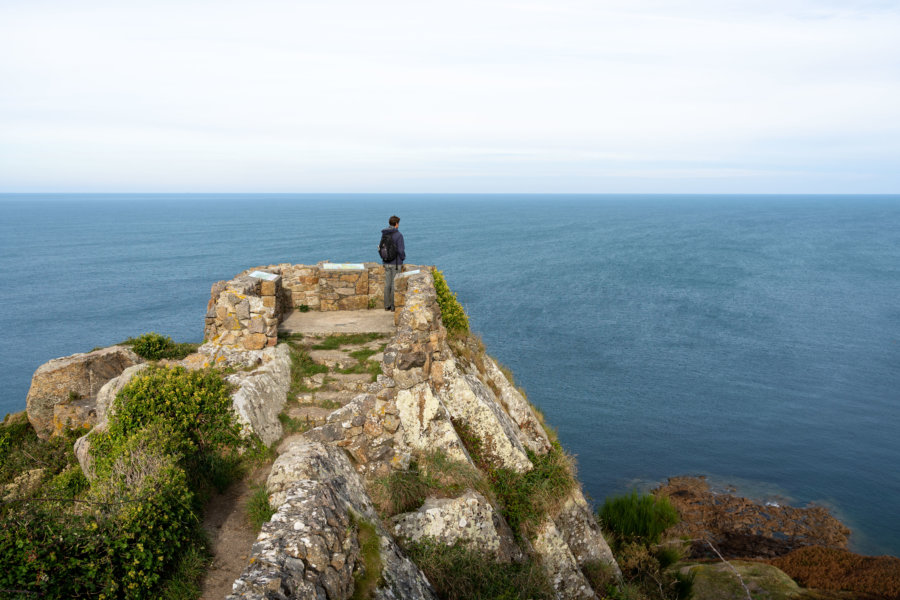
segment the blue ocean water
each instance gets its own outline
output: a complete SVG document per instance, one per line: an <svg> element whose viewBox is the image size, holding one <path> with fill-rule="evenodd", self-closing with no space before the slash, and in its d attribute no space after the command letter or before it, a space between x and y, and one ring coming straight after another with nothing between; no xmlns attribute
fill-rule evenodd
<svg viewBox="0 0 900 600"><path fill-rule="evenodd" d="M3 195L0 202L0 413L22 410L33 369L49 359L102 346L151 330L185 341L200 341L210 285L253 265L374 260L379 231L391 214L400 214L410 262L440 266L492 353L508 366L558 431L564 446L578 456L579 475L594 500L680 474L705 474L746 494L826 504L853 529L852 548L863 553L900 553L900 196L782 196L174 195Z"/></svg>

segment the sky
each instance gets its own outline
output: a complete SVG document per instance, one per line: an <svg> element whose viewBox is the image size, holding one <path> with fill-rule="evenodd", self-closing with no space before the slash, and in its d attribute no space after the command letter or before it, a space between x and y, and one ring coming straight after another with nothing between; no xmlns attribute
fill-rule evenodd
<svg viewBox="0 0 900 600"><path fill-rule="evenodd" d="M0 192L289 192L732 193L900 193L900 1L805 0L598 0L470 1L390 0L194 1L0 0Z"/></svg>

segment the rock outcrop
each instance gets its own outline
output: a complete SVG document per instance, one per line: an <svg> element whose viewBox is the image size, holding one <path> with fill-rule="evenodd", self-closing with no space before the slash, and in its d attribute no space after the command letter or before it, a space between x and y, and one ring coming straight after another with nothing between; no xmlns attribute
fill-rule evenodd
<svg viewBox="0 0 900 600"><path fill-rule="evenodd" d="M111 379L118 376L127 368L144 361L128 348L121 346L112 346L87 353L81 353L52 360L40 366L34 373L26 401L28 419L39 437L46 439L63 431L70 426L91 427L97 422L97 396L103 386Z"/></svg>
<svg viewBox="0 0 900 600"><path fill-rule="evenodd" d="M286 345L260 351L261 366L251 371L242 371L227 376L225 380L235 386L236 390L232 395L233 407L243 425L250 431L257 434L268 447L282 437L283 429L278 417L284 406L291 381L291 360L289 351Z"/></svg>

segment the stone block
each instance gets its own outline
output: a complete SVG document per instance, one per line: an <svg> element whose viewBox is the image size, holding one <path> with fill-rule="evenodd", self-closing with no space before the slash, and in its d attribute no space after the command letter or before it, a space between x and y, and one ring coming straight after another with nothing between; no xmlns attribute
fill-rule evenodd
<svg viewBox="0 0 900 600"><path fill-rule="evenodd" d="M362 310L367 308L368 300L368 296L354 296L356 295L342 298L338 300L337 305L339 310Z"/></svg>
<svg viewBox="0 0 900 600"><path fill-rule="evenodd" d="M268 308L272 308L276 307L276 296L262 296L263 306Z"/></svg>
<svg viewBox="0 0 900 600"><path fill-rule="evenodd" d="M246 336L242 341L242 345L249 350L260 350L266 347L268 342L267 336L262 333L254 333Z"/></svg>
<svg viewBox="0 0 900 600"><path fill-rule="evenodd" d="M266 324L264 318L258 316L251 318L248 330L250 334L259 333L264 333L266 328Z"/></svg>
<svg viewBox="0 0 900 600"><path fill-rule="evenodd" d="M238 319L250 319L250 303L246 298L235 305L235 312Z"/></svg>
<svg viewBox="0 0 900 600"><path fill-rule="evenodd" d="M267 281L264 280L260 282L260 296L275 296L277 291L278 283L280 283L280 280Z"/></svg>

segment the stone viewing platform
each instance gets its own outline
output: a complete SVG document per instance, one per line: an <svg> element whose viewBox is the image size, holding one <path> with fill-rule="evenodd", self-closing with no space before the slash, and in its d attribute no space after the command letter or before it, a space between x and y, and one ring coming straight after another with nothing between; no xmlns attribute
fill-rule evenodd
<svg viewBox="0 0 900 600"><path fill-rule="evenodd" d="M383 308L384 268L381 263L339 263L321 262L314 265L295 265L285 264L262 266L246 270L230 280L217 282L212 287L205 320L204 339L226 346L239 346L247 350L259 350L277 345L279 329L291 331L295 323L308 321L301 314L312 312L355 311ZM405 301L405 275L431 268L404 264L403 271L395 284L395 306L400 307ZM284 319L289 319L288 324L281 326Z"/></svg>

